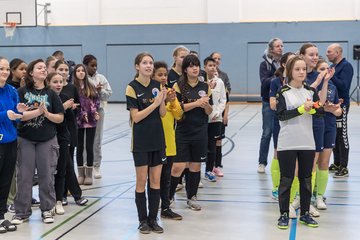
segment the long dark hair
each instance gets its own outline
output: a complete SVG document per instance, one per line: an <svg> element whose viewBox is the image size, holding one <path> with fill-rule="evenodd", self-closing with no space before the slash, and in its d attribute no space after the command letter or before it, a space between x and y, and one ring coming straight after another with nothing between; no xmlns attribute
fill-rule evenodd
<svg viewBox="0 0 360 240"><path fill-rule="evenodd" d="M275 75L275 76L280 78L281 81L285 81L284 80L283 74L285 70L284 64L285 66L288 60L289 56L294 55L296 55L292 52L286 52L285 55L284 53L280 59L280 67L276 70Z"/></svg>
<svg viewBox="0 0 360 240"><path fill-rule="evenodd" d="M78 92L89 98L94 99L98 96L97 92L94 86L89 82L88 78L88 74L86 68L84 64L77 64L74 68L73 75L72 77L74 86L77 88ZM76 73L77 69L81 67L83 67L83 68L85 72L85 76L83 80L82 80L84 84L84 88L82 90L80 83L81 80L77 78Z"/></svg>
<svg viewBox="0 0 360 240"><path fill-rule="evenodd" d="M32 76L31 75L31 74L33 71L36 64L41 62L43 63L45 62L41 59L37 59L29 63L26 70L25 81L26 87L29 89L33 89L34 87L34 81ZM44 84L46 88L47 86L47 84L45 80L44 79Z"/></svg>
<svg viewBox="0 0 360 240"><path fill-rule="evenodd" d="M10 74L8 78L8 79L12 80L13 78L12 70L13 71L15 71L22 63L26 63L21 59L17 58L15 58L11 60L9 64L10 66Z"/></svg>
<svg viewBox="0 0 360 240"><path fill-rule="evenodd" d="M179 78L178 83L179 88L181 93L182 98L182 102L185 102L187 99L186 95L185 95L188 89L188 78L186 70L188 67L195 66L199 66L200 69L201 65L200 61L198 57L194 55L187 55L184 59L182 65L182 76Z"/></svg>

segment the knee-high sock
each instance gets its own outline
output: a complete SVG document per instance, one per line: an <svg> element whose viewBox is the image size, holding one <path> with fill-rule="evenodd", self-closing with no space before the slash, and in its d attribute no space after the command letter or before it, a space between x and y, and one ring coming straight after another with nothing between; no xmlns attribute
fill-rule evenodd
<svg viewBox="0 0 360 240"><path fill-rule="evenodd" d="M194 196L196 196L197 195L198 187L200 179L200 172L193 172L189 171L189 180L187 182L187 198L190 199Z"/></svg>
<svg viewBox="0 0 360 240"><path fill-rule="evenodd" d="M220 145L221 146L216 146L216 154L215 167L222 167L222 146Z"/></svg>
<svg viewBox="0 0 360 240"><path fill-rule="evenodd" d="M292 183L290 193L290 202L291 204L299 191L299 180L297 176L295 176Z"/></svg>
<svg viewBox="0 0 360 240"><path fill-rule="evenodd" d="M274 159L276 158L272 159L271 168L271 175L272 179L273 189L274 190L278 189L280 182L280 169L278 159Z"/></svg>
<svg viewBox="0 0 360 240"><path fill-rule="evenodd" d="M315 193L314 192L316 181L316 171L314 171L312 172L311 181L311 194Z"/></svg>
<svg viewBox="0 0 360 240"><path fill-rule="evenodd" d="M158 208L159 208L160 196L160 189L156 189L150 188L149 191L149 197L148 195L149 203L149 219L154 220L157 218Z"/></svg>
<svg viewBox="0 0 360 240"><path fill-rule="evenodd" d="M179 183L180 177L177 177L171 176L170 185L169 198L170 200L174 199L175 191L176 193L176 188Z"/></svg>
<svg viewBox="0 0 360 240"><path fill-rule="evenodd" d="M147 219L147 214L146 201L146 197L145 192L140 193L136 192L135 193L135 201L137 208L138 213L138 217L140 222Z"/></svg>
<svg viewBox="0 0 360 240"><path fill-rule="evenodd" d="M329 171L327 170L319 170L318 168L317 177L316 175L317 192L317 196L323 196L325 193L328 181Z"/></svg>

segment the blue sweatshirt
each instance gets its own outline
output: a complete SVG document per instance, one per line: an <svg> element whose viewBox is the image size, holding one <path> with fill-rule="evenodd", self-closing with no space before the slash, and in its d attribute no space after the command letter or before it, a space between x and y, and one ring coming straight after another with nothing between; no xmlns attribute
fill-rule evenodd
<svg viewBox="0 0 360 240"><path fill-rule="evenodd" d="M331 67L335 67L335 73L331 80L333 80L332 81L336 87L338 92L339 98L342 98L344 101L342 105L347 105L347 107L350 103L350 94L349 96L351 84L353 76L353 68L351 64L344 58L336 65L331 65Z"/></svg>
<svg viewBox="0 0 360 240"><path fill-rule="evenodd" d="M0 86L0 144L3 144L12 142L16 140L17 138L16 122L12 121L8 118L7 113L8 110L12 110L17 113L17 111L16 107L19 102L18 94L16 89L8 84L6 84L1 88Z"/></svg>

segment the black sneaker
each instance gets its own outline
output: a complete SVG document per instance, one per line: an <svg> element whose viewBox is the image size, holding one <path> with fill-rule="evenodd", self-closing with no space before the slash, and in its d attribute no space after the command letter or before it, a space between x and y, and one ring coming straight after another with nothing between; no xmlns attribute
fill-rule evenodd
<svg viewBox="0 0 360 240"><path fill-rule="evenodd" d="M182 216L174 212L169 208L169 209L162 210L161 213L161 217L169 219L178 220L182 220Z"/></svg>
<svg viewBox="0 0 360 240"><path fill-rule="evenodd" d="M307 225L307 226L315 228L319 226L319 224L314 220L313 219L310 215L309 212L306 212L305 214L300 217L300 223Z"/></svg>
<svg viewBox="0 0 360 240"><path fill-rule="evenodd" d="M331 164L329 168L329 171L332 172L337 172L339 170L340 166L341 165Z"/></svg>
<svg viewBox="0 0 360 240"><path fill-rule="evenodd" d="M347 168L343 167L341 168L334 174L334 178L340 178L347 177L349 176L349 172Z"/></svg>
<svg viewBox="0 0 360 240"><path fill-rule="evenodd" d="M149 219L148 222L148 224L152 231L156 233L163 233L164 231L162 227L158 225L157 221L155 220L157 219Z"/></svg>
<svg viewBox="0 0 360 240"><path fill-rule="evenodd" d="M62 204L64 206L68 205L68 201L66 197L63 197Z"/></svg>
<svg viewBox="0 0 360 240"><path fill-rule="evenodd" d="M151 229L149 225L148 224L147 220L144 220L140 222L138 229L139 229L140 233L145 234L149 234L151 231Z"/></svg>
<svg viewBox="0 0 360 240"><path fill-rule="evenodd" d="M287 214L286 212L282 214L278 220L278 228L281 229L288 229L289 225L289 219L288 212Z"/></svg>
<svg viewBox="0 0 360 240"><path fill-rule="evenodd" d="M32 198L31 203L32 207L39 207L40 205L40 201L36 200L38 199Z"/></svg>

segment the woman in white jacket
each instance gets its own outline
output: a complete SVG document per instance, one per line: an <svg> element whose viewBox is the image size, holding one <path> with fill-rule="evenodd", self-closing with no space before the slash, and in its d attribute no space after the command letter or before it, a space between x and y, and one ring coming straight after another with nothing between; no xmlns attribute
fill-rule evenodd
<svg viewBox="0 0 360 240"><path fill-rule="evenodd" d="M204 61L204 67L207 77L207 81L211 89L213 102L213 112L209 115L208 134L208 160L206 163L205 179L211 182L216 182L216 177L213 171L215 163L216 155L216 141L221 134L222 114L225 108L226 102L226 92L224 84L222 80L217 77L216 63L214 59L208 56Z"/></svg>

